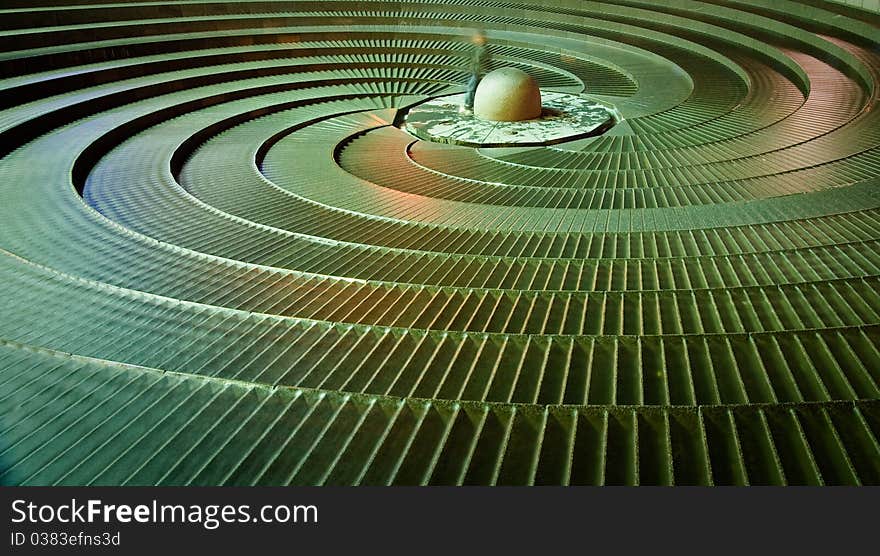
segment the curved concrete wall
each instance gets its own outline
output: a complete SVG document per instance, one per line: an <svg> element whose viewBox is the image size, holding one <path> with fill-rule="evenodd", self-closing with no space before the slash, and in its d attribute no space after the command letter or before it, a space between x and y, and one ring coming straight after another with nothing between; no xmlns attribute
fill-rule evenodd
<svg viewBox="0 0 880 556"><path fill-rule="evenodd" d="M880 13L880 0L826 0L834 3L843 4L873 12Z"/></svg>

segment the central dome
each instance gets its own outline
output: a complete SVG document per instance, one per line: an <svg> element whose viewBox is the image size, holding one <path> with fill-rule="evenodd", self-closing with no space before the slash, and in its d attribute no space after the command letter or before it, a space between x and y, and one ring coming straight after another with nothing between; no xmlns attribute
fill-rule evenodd
<svg viewBox="0 0 880 556"><path fill-rule="evenodd" d="M523 71L512 67L505 67L490 72L479 82L474 99L474 114L481 119L497 121L516 121L532 119L541 116L541 95L540 90L535 79Z"/></svg>

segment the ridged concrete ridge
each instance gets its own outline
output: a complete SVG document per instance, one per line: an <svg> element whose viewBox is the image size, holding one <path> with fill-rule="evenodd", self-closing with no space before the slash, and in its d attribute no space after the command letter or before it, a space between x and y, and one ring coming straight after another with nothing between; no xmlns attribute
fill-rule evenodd
<svg viewBox="0 0 880 556"><path fill-rule="evenodd" d="M880 141L878 16L830 4L773 0L568 2L416 1L87 2L12 0L0 13L0 400L0 481L4 484L880 484ZM485 150L419 141L396 127L399 110L433 97L461 93L466 82L471 28L485 28L494 66L523 68L547 91L586 93L616 106L624 121L606 134L552 147Z"/></svg>

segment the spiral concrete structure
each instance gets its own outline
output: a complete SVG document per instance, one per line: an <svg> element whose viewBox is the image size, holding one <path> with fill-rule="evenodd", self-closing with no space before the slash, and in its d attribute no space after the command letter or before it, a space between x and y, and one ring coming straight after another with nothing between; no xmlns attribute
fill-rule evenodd
<svg viewBox="0 0 880 556"><path fill-rule="evenodd" d="M444 1L55 2L11 0L0 11L0 293L0 484L880 484L880 113L877 109L880 56L877 14L818 0L547 2ZM542 90L591 94L616 106L623 120L605 135L546 148L478 149L419 141L395 126L404 110L431 97L461 93L467 79L468 35L473 27L486 29L494 67L518 67L536 78Z"/></svg>

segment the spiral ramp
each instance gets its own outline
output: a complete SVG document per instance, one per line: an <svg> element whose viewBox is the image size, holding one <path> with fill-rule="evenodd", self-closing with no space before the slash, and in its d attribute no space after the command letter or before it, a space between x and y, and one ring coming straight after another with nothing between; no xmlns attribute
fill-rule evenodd
<svg viewBox="0 0 880 556"><path fill-rule="evenodd" d="M500 2L485 0L381 1L105 2L11 0L0 11L0 413L0 484L57 484L880 484L880 36L878 15L820 1ZM524 68L547 90L589 94L618 108L623 120L604 136L539 148L475 149L419 141L398 127L406 109L428 98L463 92L471 29L486 29L495 65Z"/></svg>

